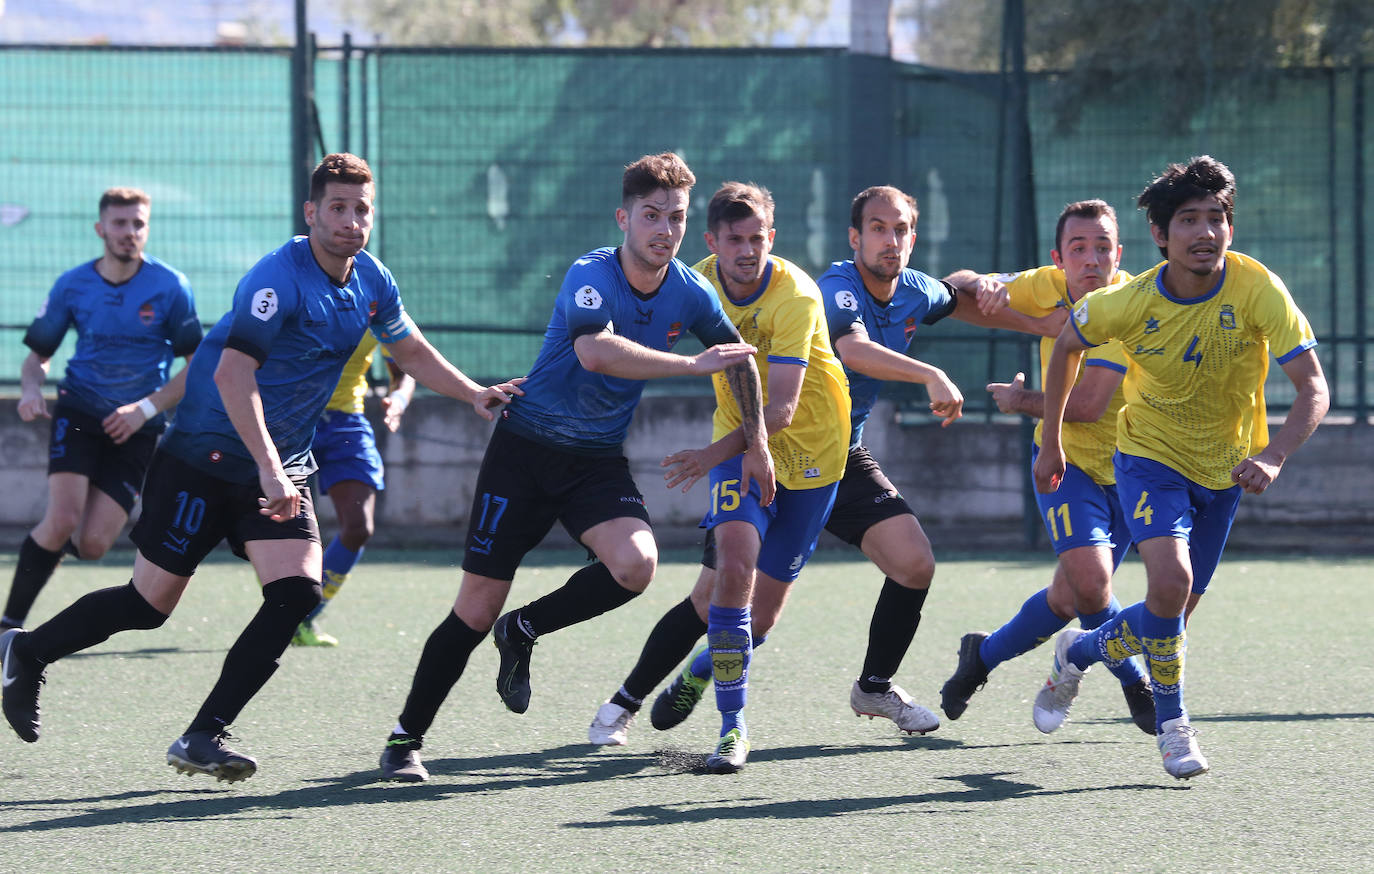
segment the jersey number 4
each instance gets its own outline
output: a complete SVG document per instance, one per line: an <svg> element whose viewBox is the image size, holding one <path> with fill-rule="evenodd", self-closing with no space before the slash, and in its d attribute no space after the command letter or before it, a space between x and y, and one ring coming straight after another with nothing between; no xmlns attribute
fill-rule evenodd
<svg viewBox="0 0 1374 874"><path fill-rule="evenodd" d="M1138 519L1143 519L1146 526L1152 525L1153 509L1147 502L1149 497L1148 491L1142 491L1139 499L1133 513L1133 518Z"/></svg>

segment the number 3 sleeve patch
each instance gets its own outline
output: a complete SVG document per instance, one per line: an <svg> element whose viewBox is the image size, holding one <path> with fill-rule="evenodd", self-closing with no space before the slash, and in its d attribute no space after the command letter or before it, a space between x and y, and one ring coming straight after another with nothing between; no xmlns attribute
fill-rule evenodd
<svg viewBox="0 0 1374 874"><path fill-rule="evenodd" d="M574 296L576 304L579 308L596 310L602 307L603 301L602 297L596 289L589 285L585 285L578 289Z"/></svg>
<svg viewBox="0 0 1374 874"><path fill-rule="evenodd" d="M250 307L253 316L262 321L269 321L278 312L278 296L274 288L262 288L254 293Z"/></svg>

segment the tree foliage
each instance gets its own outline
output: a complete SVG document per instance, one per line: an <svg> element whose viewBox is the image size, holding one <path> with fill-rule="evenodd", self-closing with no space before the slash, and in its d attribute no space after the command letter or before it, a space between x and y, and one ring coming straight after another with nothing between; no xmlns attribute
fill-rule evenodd
<svg viewBox="0 0 1374 874"><path fill-rule="evenodd" d="M1098 0L1025 0L1025 47L1028 70L1055 74L1054 109L1061 122L1073 123L1085 101L1146 85L1157 98L1165 122L1177 127L1210 102L1271 87L1280 71L1295 67L1343 66L1357 61L1374 62L1374 4L1366 0L1116 0L1108 4ZM917 50L923 63L975 70L999 70L1004 0L911 0L904 13L913 16L918 27Z"/></svg>
<svg viewBox="0 0 1374 874"><path fill-rule="evenodd" d="M596 0L505 0L495 3L472 0L345 0L346 13L392 44L431 45L536 46L567 44L638 47L767 45L825 16L826 0Z"/></svg>

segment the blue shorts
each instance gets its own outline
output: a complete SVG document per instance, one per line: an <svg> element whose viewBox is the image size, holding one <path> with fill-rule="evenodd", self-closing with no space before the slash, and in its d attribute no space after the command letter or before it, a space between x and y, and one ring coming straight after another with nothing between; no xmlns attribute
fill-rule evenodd
<svg viewBox="0 0 1374 874"><path fill-rule="evenodd" d="M773 503L767 507L760 506L761 494L757 482L751 482L748 494L741 497L738 489L741 478L742 456L736 456L712 469L709 476L712 507L699 526L710 530L725 521L747 521L758 530L762 543L757 564L758 570L782 582L794 582L816 547L818 536L831 512L839 482L812 489L794 490L778 485Z"/></svg>
<svg viewBox="0 0 1374 874"><path fill-rule="evenodd" d="M1056 555L1083 546L1105 547L1112 550L1114 568L1119 566L1133 541L1118 499L1116 486L1099 484L1073 463L1068 463L1058 491L1048 494L1036 493L1036 501ZM1039 452L1039 445L1032 444L1032 465Z"/></svg>
<svg viewBox="0 0 1374 874"><path fill-rule="evenodd" d="M1188 544L1193 577L1192 590L1196 595L1205 592L1219 562L1232 526L1242 492L1240 485L1220 490L1210 489L1193 482L1165 464L1150 459L1118 453L1113 458L1119 497L1132 535L1137 543L1154 537L1169 536L1180 538Z"/></svg>
<svg viewBox="0 0 1374 874"><path fill-rule="evenodd" d="M384 488L384 469L382 459L376 448L374 432L367 418L362 414L325 410L316 426L312 449L318 468L318 489L326 494L337 482L353 480L368 484L377 492Z"/></svg>

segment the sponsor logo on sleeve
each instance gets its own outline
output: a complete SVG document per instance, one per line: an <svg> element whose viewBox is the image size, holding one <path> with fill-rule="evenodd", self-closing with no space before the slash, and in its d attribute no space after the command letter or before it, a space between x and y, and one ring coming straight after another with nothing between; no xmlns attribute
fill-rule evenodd
<svg viewBox="0 0 1374 874"><path fill-rule="evenodd" d="M1085 302L1081 302L1073 309L1073 316L1076 323L1080 325L1086 325L1089 320L1088 308Z"/></svg>
<svg viewBox="0 0 1374 874"><path fill-rule="evenodd" d="M599 309L603 306L603 301L602 297L596 289L589 285L581 287L575 294L574 297L577 307L585 309Z"/></svg>
<svg viewBox="0 0 1374 874"><path fill-rule="evenodd" d="M254 293L251 303L252 314L261 321L268 321L274 317L278 310L278 296L273 288L262 288Z"/></svg>
<svg viewBox="0 0 1374 874"><path fill-rule="evenodd" d="M1003 284L1007 284L1015 280L1021 273L999 273L992 276L994 280Z"/></svg>
<svg viewBox="0 0 1374 874"><path fill-rule="evenodd" d="M854 311L858 311L858 300L852 291L846 289L837 292L834 297L836 305L841 309L845 310Z"/></svg>

